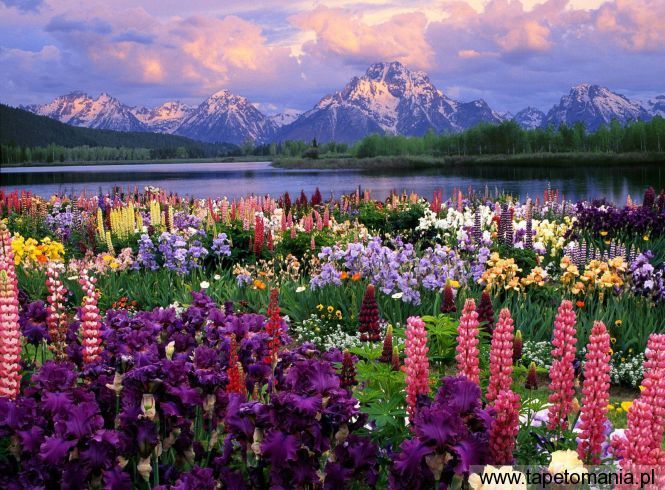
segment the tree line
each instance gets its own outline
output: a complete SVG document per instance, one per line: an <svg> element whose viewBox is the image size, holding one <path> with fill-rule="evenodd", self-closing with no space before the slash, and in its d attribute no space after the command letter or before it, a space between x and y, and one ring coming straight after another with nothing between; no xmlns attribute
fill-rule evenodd
<svg viewBox="0 0 665 490"><path fill-rule="evenodd" d="M665 144L665 119L658 116L646 122L642 121L631 122L623 126L615 119L608 125L603 125L593 132L587 131L583 123L579 122L571 126L562 124L558 127L551 127L526 130L513 121L507 121L496 125L483 123L459 133L437 134L430 132L420 137L393 136L387 135L370 135L357 142L351 149L351 154L359 158L382 156L421 155L440 156L498 154L521 154L579 152L662 152Z"/></svg>

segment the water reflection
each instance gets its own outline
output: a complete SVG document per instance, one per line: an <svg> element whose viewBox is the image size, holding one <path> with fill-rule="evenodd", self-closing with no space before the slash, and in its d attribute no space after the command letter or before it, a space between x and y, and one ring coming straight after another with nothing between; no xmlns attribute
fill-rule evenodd
<svg viewBox="0 0 665 490"><path fill-rule="evenodd" d="M491 191L504 190L523 197L541 195L548 182L568 199L593 198L605 197L614 202L623 203L628 194L638 198L648 185L658 189L665 186L663 169L659 166L592 167L561 168L531 167L467 166L413 171L395 170L356 171L352 170L286 170L273 168L267 162L244 162L240 163L212 163L156 164L44 167L2 169L0 173L3 189L26 189L43 196L64 192L96 192L100 189L105 191L116 185L142 188L149 185L162 187L174 192L199 197L213 197L220 196L237 197L251 193L277 195L287 191L294 195L302 190L309 194L318 186L327 197L331 191L336 196L353 190L358 186L371 189L374 197L383 199L393 190L415 191L429 197L437 188L449 193L455 188L482 190L486 187Z"/></svg>

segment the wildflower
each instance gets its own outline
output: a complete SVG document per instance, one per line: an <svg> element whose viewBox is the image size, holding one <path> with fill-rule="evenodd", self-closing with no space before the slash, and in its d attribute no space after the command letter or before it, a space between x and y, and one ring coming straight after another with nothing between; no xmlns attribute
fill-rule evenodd
<svg viewBox="0 0 665 490"><path fill-rule="evenodd" d="M492 339L490 351L490 375L486 397L491 406L500 392L510 389L512 377L514 330L513 320L508 309L505 308L501 310L496 327L492 335Z"/></svg>
<svg viewBox="0 0 665 490"><path fill-rule="evenodd" d="M332 313L334 311L334 307L329 305L327 308L328 313Z"/></svg>
<svg viewBox="0 0 665 490"><path fill-rule="evenodd" d="M367 286L359 314L358 316L360 337L361 341L370 341L375 342L380 340L379 317L378 307L376 302L374 285L371 284Z"/></svg>
<svg viewBox="0 0 665 490"><path fill-rule="evenodd" d="M538 380L536 366L535 362L532 361L528 368L527 375L525 383L525 388L530 390L534 390L538 388Z"/></svg>
<svg viewBox="0 0 665 490"><path fill-rule="evenodd" d="M253 282L253 287L257 289L263 290L266 289L266 283L258 279L255 279Z"/></svg>
<svg viewBox="0 0 665 490"><path fill-rule="evenodd" d="M98 306L99 291L95 289L95 278L88 275L88 271L84 269L81 273L79 282L85 294L80 316L81 323L80 327L83 350L83 361L88 364L97 361L102 351L101 345L102 341L101 334L101 319Z"/></svg>
<svg viewBox="0 0 665 490"><path fill-rule="evenodd" d="M213 278L215 281L219 281L221 278L222 277L218 274L215 274L213 277Z"/></svg>
<svg viewBox="0 0 665 490"><path fill-rule="evenodd" d="M356 370L354 364L353 358L348 350L345 350L343 356L342 365L342 369L340 375L340 386L350 391L354 385L355 386L359 383L356 379Z"/></svg>
<svg viewBox="0 0 665 490"><path fill-rule="evenodd" d="M500 464L510 464L514 462L513 453L516 442L516 438L519 431L519 419L520 399L519 395L510 390L503 390L497 395L494 405L496 412L496 418L492 424L489 444L493 461Z"/></svg>
<svg viewBox="0 0 665 490"><path fill-rule="evenodd" d="M269 342L270 355L265 360L267 364L274 363L277 361L277 357L278 351L281 345L281 322L279 302L279 294L277 289L272 289L270 293L270 299L268 307L268 320L265 329L270 339Z"/></svg>
<svg viewBox="0 0 665 490"><path fill-rule="evenodd" d="M553 475L558 474L580 474L587 473L587 471L575 450L559 450L553 452L551 455L551 461L548 467L549 473Z"/></svg>
<svg viewBox="0 0 665 490"><path fill-rule="evenodd" d="M362 276L361 275L359 272L357 272L353 274L351 278L352 281L356 282L360 280Z"/></svg>
<svg viewBox="0 0 665 490"><path fill-rule="evenodd" d="M398 292L393 294L390 296L394 299L401 299L403 296L403 292Z"/></svg>
<svg viewBox="0 0 665 490"><path fill-rule="evenodd" d="M605 428L607 420L607 413L606 408L609 401L610 375L609 335L605 326L602 322L596 321L593 326L587 348L584 377L582 406L579 425L580 430L578 450L579 458L591 464L599 464L601 460L602 443L605 439Z"/></svg>
<svg viewBox="0 0 665 490"><path fill-rule="evenodd" d="M576 302L576 306L579 308L584 308L585 305L584 301L580 300L577 300Z"/></svg>
<svg viewBox="0 0 665 490"><path fill-rule="evenodd" d="M296 290L297 293L301 293L305 291L306 289L306 287L304 286L299 286Z"/></svg>
<svg viewBox="0 0 665 490"><path fill-rule="evenodd" d="M457 311L454 298L454 292L451 284L447 283L444 288L443 295L443 299L441 307L441 312L445 314L452 313ZM474 305L474 311L475 309L475 303Z"/></svg>
<svg viewBox="0 0 665 490"><path fill-rule="evenodd" d="M429 392L429 363L427 355L428 351L427 342L427 334L424 323L420 317L409 317L407 321L405 351L406 357L405 361L406 371L406 394L407 412L411 421L413 421L416 411L417 400L419 395L427 395Z"/></svg>
<svg viewBox="0 0 665 490"><path fill-rule="evenodd" d="M615 326L620 327L622 324L622 320L619 319L615 321Z"/></svg>
<svg viewBox="0 0 665 490"><path fill-rule="evenodd" d="M18 290L15 272L15 264L11 242L11 237L4 222L0 222L0 396L12 399L16 398L20 392L21 370L20 364L22 347L19 323L19 313Z"/></svg>
<svg viewBox="0 0 665 490"><path fill-rule="evenodd" d="M564 300L559 307L554 325L552 357L553 361L550 371L550 393L549 400L551 404L548 410L548 428L552 430L558 427L567 428L567 419L572 407L572 400L574 396L574 379L575 375L573 363L576 352L575 345L577 341L575 328L576 318L570 301Z"/></svg>
<svg viewBox="0 0 665 490"><path fill-rule="evenodd" d="M477 311L478 311L478 318L479 322L483 324L484 328L490 333L492 333L494 326L494 312L492 303L490 295L487 291L483 291Z"/></svg>
<svg viewBox="0 0 665 490"><path fill-rule="evenodd" d="M340 278L341 280L345 280L349 278L348 272L344 271L340 273Z"/></svg>
<svg viewBox="0 0 665 490"><path fill-rule="evenodd" d="M207 281L202 281L200 284L200 288L204 290L210 287L210 283Z"/></svg>
<svg viewBox="0 0 665 490"><path fill-rule="evenodd" d="M472 299L466 299L458 327L457 344L456 349L457 353L456 357L458 373L464 376L470 381L479 384L479 354L478 345L479 341L478 334L478 314L475 310L475 301Z"/></svg>
<svg viewBox="0 0 665 490"><path fill-rule="evenodd" d="M632 406L633 404L633 402L629 401L623 401L625 402L621 402L621 407L624 411L628 412Z"/></svg>
<svg viewBox="0 0 665 490"><path fill-rule="evenodd" d="M324 307L322 304L319 304L316 306L317 310L322 311Z"/></svg>
<svg viewBox="0 0 665 490"><path fill-rule="evenodd" d="M392 325L388 325L386 329L386 333L384 339L382 353L379 361L385 363L390 363L392 359L393 349L393 329Z"/></svg>

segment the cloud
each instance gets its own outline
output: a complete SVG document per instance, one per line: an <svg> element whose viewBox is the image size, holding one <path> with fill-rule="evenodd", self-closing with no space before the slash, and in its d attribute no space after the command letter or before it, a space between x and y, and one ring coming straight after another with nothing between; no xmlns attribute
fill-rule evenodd
<svg viewBox="0 0 665 490"><path fill-rule="evenodd" d="M618 0L603 4L594 15L595 19L594 26L602 33L607 34L617 42L623 48L633 51L662 51L665 44L665 2L661 0Z"/></svg>
<svg viewBox="0 0 665 490"><path fill-rule="evenodd" d="M352 11L336 8L319 7L317 9L290 17L291 22L300 29L314 32L317 39L305 43L303 49L307 54L324 58L333 56L342 58L356 64L369 64L377 61L396 60L414 68L425 69L430 67L434 57L434 51L425 38L427 19L424 14L417 12L394 15L389 20L373 25L366 24L360 15L355 15Z"/></svg>
<svg viewBox="0 0 665 490"><path fill-rule="evenodd" d="M0 0L0 4L1 3L8 7L14 7L21 11L29 12L30 11L35 11L39 10L43 3L43 0Z"/></svg>

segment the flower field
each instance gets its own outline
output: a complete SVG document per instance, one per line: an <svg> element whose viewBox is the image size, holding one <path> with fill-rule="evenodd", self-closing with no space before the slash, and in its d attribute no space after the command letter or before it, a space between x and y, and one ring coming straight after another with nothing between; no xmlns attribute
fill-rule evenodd
<svg viewBox="0 0 665 490"><path fill-rule="evenodd" d="M403 193L378 202L365 190L336 199L315 195L198 200L148 188L115 190L109 194L39 197L26 193L0 192L0 488L126 489L341 489L522 488L526 485L489 486L480 476L516 472L523 465L538 467L541 475L590 475L599 469L627 473L656 469L651 488L665 487L665 193L651 189L620 207L604 201L569 202L553 188L531 198L459 189L426 197Z"/></svg>

